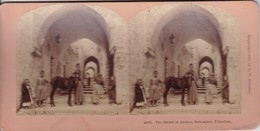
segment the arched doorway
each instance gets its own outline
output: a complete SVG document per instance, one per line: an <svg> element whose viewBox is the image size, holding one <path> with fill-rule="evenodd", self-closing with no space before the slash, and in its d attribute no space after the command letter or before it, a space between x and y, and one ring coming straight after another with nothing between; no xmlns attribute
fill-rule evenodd
<svg viewBox="0 0 260 131"><path fill-rule="evenodd" d="M100 66L99 62L97 58L93 56L90 56L85 60L84 65L84 73L87 67L87 71L89 69L93 69L95 73L94 75L95 77L97 73L100 73ZM88 66L88 64L90 64L92 65ZM92 64L90 63L94 63Z"/></svg>
<svg viewBox="0 0 260 131"><path fill-rule="evenodd" d="M199 65L198 73L201 78L201 74L204 73L204 77L208 77L210 74L214 74L215 73L215 69L214 62L209 56L206 56L202 58L201 60L200 58Z"/></svg>
<svg viewBox="0 0 260 131"><path fill-rule="evenodd" d="M85 89L90 91L88 92L91 93L92 93L91 90L92 91L91 87L93 82L92 82L96 76L100 73L100 66L99 62L97 58L93 56L91 56L87 58L84 63L84 67L83 72L84 72L83 79L84 87L89 89Z"/></svg>

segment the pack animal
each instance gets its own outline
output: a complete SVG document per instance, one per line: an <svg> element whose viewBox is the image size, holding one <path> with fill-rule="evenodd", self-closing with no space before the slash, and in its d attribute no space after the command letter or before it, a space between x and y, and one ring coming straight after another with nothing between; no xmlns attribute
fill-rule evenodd
<svg viewBox="0 0 260 131"><path fill-rule="evenodd" d="M71 106L72 106L71 99L71 94L73 89L75 89L76 91L77 86L76 81L76 77L73 77L73 76L66 78L57 76L55 77L51 80L51 84L52 90L50 96L50 101L51 107L54 107L55 105L54 101L54 97L55 91L56 91L58 87L59 88L63 90L68 90L68 105Z"/></svg>
<svg viewBox="0 0 260 131"><path fill-rule="evenodd" d="M189 82L188 77L184 76L179 78L175 77L170 77L166 78L165 85L165 90L163 94L163 101L165 102L163 102L165 106L168 106L169 105L167 101L167 96L170 89L171 88L175 89L176 90L180 90L181 92L182 97L181 99L181 103L184 107L185 103L184 101L185 97L185 90L188 90L189 92Z"/></svg>

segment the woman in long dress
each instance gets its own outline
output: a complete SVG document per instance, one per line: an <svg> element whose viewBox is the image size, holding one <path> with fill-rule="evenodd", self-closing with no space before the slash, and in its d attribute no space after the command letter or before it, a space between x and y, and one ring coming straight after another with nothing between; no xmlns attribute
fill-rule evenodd
<svg viewBox="0 0 260 131"><path fill-rule="evenodd" d="M82 82L78 72L75 72L76 77L75 80L77 87L75 91L75 104L78 105L76 104L83 105L85 101L84 98L84 91L83 82Z"/></svg>
<svg viewBox="0 0 260 131"><path fill-rule="evenodd" d="M75 97L74 102L77 106L77 104L82 105L83 105L85 101L84 96L84 88L82 78L82 73L80 69L80 65L78 62L76 65L76 71L74 72L75 78L76 83L77 87L75 91Z"/></svg>
<svg viewBox="0 0 260 131"><path fill-rule="evenodd" d="M189 98L188 101L189 104L196 104L198 101L197 90L197 86L195 81L193 77L190 77L189 79L190 89L189 87L188 98Z"/></svg>
<svg viewBox="0 0 260 131"><path fill-rule="evenodd" d="M135 85L135 107L140 108L144 107L145 103L146 105L146 100L145 91L142 80L140 78Z"/></svg>

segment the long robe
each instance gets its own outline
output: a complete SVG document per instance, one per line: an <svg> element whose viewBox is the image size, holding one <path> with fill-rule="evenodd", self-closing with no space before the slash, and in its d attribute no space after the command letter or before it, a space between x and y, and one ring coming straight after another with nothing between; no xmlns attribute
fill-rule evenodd
<svg viewBox="0 0 260 131"><path fill-rule="evenodd" d="M83 104L85 102L84 95L84 90L82 81L80 79L76 81L77 85L77 87L75 91L75 95L74 100L75 104Z"/></svg>
<svg viewBox="0 0 260 131"><path fill-rule="evenodd" d="M229 85L228 80L224 80L223 82L222 95L222 102L229 102Z"/></svg>
<svg viewBox="0 0 260 131"><path fill-rule="evenodd" d="M194 80L191 80L191 82L188 94L188 103L196 103L198 100L197 92L197 88L196 84Z"/></svg>
<svg viewBox="0 0 260 131"><path fill-rule="evenodd" d="M209 82L206 86L205 100L206 103L212 103L213 91L214 93L213 89L214 91L213 87L214 89L214 85L210 83Z"/></svg>
<svg viewBox="0 0 260 131"><path fill-rule="evenodd" d="M115 103L116 101L116 95L115 97L116 93L116 87L115 80L110 80L109 83L108 95L109 97L109 103Z"/></svg>
<svg viewBox="0 0 260 131"><path fill-rule="evenodd" d="M135 106L143 106L146 102L146 98L145 94L144 87L138 84L136 84L135 87Z"/></svg>
<svg viewBox="0 0 260 131"><path fill-rule="evenodd" d="M33 103L31 90L30 86L25 84L24 82L22 85L22 92L21 105L24 106L29 106Z"/></svg>
<svg viewBox="0 0 260 131"><path fill-rule="evenodd" d="M98 104L99 102L99 98L101 93L103 89L101 88L103 88L101 84L100 83L94 82L93 86L92 97L92 103L94 104Z"/></svg>

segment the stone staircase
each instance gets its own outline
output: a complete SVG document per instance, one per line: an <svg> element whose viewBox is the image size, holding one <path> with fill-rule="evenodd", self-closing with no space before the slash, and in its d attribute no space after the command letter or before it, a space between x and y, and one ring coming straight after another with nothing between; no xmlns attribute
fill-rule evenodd
<svg viewBox="0 0 260 131"><path fill-rule="evenodd" d="M84 94L92 94L93 90L91 86L89 86L85 85L84 88Z"/></svg>
<svg viewBox="0 0 260 131"><path fill-rule="evenodd" d="M206 92L206 87L202 85L199 85L197 88L197 93L200 94L205 94ZM220 87L217 87L216 90L217 90L217 94L219 94L221 90L220 91Z"/></svg>
<svg viewBox="0 0 260 131"><path fill-rule="evenodd" d="M84 86L84 90L83 88L84 92L84 94L92 94L93 90L91 86ZM66 90L58 90L57 93L61 95L65 95L68 94L68 89ZM106 88L105 86L104 89L105 92L104 92L106 95ZM74 88L72 91L72 94L74 94Z"/></svg>

